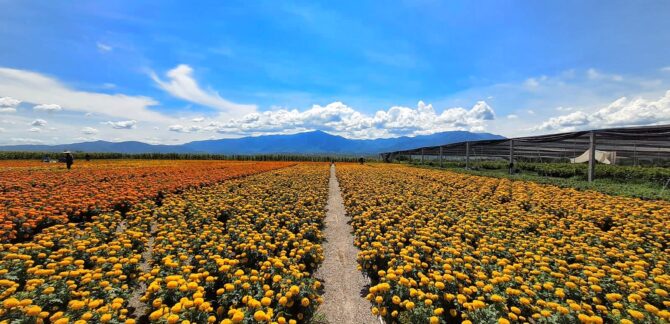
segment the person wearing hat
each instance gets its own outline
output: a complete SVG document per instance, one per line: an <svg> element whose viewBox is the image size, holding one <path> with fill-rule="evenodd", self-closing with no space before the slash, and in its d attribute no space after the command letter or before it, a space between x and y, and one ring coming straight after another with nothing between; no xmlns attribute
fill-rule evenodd
<svg viewBox="0 0 670 324"><path fill-rule="evenodd" d="M71 167L73 163L74 159L72 154L70 151L66 151L64 152L65 156L65 161L67 168L67 169L71 169Z"/></svg>

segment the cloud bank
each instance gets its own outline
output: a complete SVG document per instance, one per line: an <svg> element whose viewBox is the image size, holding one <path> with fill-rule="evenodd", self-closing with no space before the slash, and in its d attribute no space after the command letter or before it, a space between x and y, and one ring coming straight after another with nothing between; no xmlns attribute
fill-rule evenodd
<svg viewBox="0 0 670 324"><path fill-rule="evenodd" d="M670 123L670 91L667 91L662 97L657 100L650 100L642 98L629 99L625 97L621 97L608 105L590 113L579 110L572 113L551 118L539 125L533 130L540 131L571 131L583 129L647 125L657 124Z"/></svg>
<svg viewBox="0 0 670 324"><path fill-rule="evenodd" d="M220 133L227 133L241 135L253 135L263 133L271 133L276 134L297 132L318 129L353 138L373 138L428 134L445 131L458 130L483 131L486 121L495 119L495 114L492 108L484 101L478 101L470 110L458 107L446 109L439 113L435 111L432 105L420 101L415 108L395 106L388 109L378 111L373 115L366 115L340 102L335 102L324 106L316 105L304 111L282 109L249 114L241 118L222 123L214 122L209 124Z"/></svg>

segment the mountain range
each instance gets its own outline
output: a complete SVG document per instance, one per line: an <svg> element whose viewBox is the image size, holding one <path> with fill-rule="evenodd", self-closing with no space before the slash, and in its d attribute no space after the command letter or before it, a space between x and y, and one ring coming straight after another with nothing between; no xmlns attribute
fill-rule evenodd
<svg viewBox="0 0 670 324"><path fill-rule="evenodd" d="M464 131L451 131L419 136L376 139L350 139L320 131L312 131L288 135L268 135L228 139L221 139L196 141L178 145L156 145L135 141L115 142L99 141L54 145L18 145L0 146L0 151L24 151L61 152L65 150L89 152L141 153L198 153L221 154L267 154L274 153L363 155L421 147L447 144L456 142L505 138L501 136L488 133L476 133Z"/></svg>

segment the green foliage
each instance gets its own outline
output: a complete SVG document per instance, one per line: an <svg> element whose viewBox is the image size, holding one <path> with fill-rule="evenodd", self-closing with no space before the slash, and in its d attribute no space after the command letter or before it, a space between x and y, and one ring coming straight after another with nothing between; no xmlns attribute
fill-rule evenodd
<svg viewBox="0 0 670 324"><path fill-rule="evenodd" d="M607 179L615 181L628 183L632 181L637 182L648 182L663 186L670 178L670 168L664 167L651 167L629 166L610 165L598 164L596 167L596 179ZM540 176L561 178L565 179L586 180L588 173L588 164L556 163L518 162L514 164L515 169L521 172L529 172L534 173ZM476 171L487 170L507 170L509 166L508 162L504 161L472 161L469 168ZM443 166L447 168L465 168L465 162L461 161L444 161ZM424 163L432 166L439 166L439 161L432 161L429 163ZM413 161L413 164L420 164L420 161Z"/></svg>
<svg viewBox="0 0 670 324"><path fill-rule="evenodd" d="M553 163L535 163L521 162L514 165L518 173L511 176L508 172L508 164L503 161L481 161L471 162L469 171L464 169L465 163L459 161L455 162L444 162L444 167L453 171L485 176L530 181L581 190L593 190L608 194L647 199L657 199L670 200L670 184L666 189L662 189L670 177L670 168L654 167L644 167L597 165L596 170L596 180L592 182L587 182L586 165Z"/></svg>

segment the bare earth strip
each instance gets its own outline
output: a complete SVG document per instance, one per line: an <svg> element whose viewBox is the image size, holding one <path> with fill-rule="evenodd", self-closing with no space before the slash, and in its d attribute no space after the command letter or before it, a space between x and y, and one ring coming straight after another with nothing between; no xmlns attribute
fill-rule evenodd
<svg viewBox="0 0 670 324"><path fill-rule="evenodd" d="M339 184L335 175L335 167L331 167L330 173L329 194L324 230L326 241L323 245L325 256L325 260L315 276L324 281L324 303L319 307L319 312L325 315L327 321L332 324L349 323L380 323L371 313L369 301L361 296L361 292L367 287L368 281L357 268L357 254L359 250L353 245L352 227L348 224L342 197L340 191Z"/></svg>

